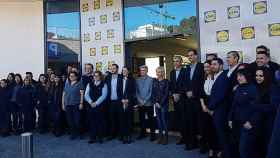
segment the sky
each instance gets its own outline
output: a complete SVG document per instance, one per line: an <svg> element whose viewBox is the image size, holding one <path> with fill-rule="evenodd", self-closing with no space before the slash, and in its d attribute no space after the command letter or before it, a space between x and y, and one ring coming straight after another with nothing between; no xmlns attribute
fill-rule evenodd
<svg viewBox="0 0 280 158"><path fill-rule="evenodd" d="M186 1L167 3L164 4L164 11L166 10L168 15L175 16L176 18L175 20L169 19L165 20L164 18L162 21L162 17L157 14L150 11L150 9L154 10L159 11L159 5L150 5L143 7L133 7L125 8L125 28L126 32L134 30L138 27L146 24L159 23L163 22L164 24L173 25L178 25L183 18L192 16L196 15L196 0L186 0ZM73 13L55 14L49 14L47 18L48 32L56 32L63 35L68 36L79 36L79 15L78 11Z"/></svg>

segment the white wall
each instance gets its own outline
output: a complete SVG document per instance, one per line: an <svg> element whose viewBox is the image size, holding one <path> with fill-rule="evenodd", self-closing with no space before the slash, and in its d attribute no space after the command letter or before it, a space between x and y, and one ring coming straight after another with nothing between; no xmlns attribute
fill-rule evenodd
<svg viewBox="0 0 280 158"><path fill-rule="evenodd" d="M199 0L200 5L199 7L200 29L200 36L202 59L205 59L205 54L210 53L218 53L220 57L225 57L227 51L236 50L244 52L244 61L247 62L253 61L255 58L255 47L262 44L268 46L271 50L272 60L280 62L280 36L269 37L268 24L276 23L280 23L280 10L279 12L280 0L267 0L268 6L268 12L265 14L253 15L253 3L262 0L211 0L211 2L206 0ZM241 28L248 26L255 26L255 39L242 40L241 35ZM216 39L216 32L221 30L229 30L230 37L228 42L218 43ZM234 6L240 6L241 13L239 18L232 19L228 19L227 8ZM212 10L216 10L216 21L207 23L204 22L204 12Z"/></svg>
<svg viewBox="0 0 280 158"><path fill-rule="evenodd" d="M1 62L0 71L0 78L5 77L10 72L22 73L23 74L27 71L32 71L35 77L40 73L44 72L44 36L43 13L43 2L39 1L4 1L6 2L0 0L0 64Z"/></svg>

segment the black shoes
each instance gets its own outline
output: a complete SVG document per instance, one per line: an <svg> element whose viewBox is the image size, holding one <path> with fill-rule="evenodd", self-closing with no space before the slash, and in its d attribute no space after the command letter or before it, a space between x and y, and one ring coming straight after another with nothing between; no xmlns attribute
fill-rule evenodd
<svg viewBox="0 0 280 158"><path fill-rule="evenodd" d="M177 145L181 145L185 144L184 140L182 139L181 139L175 144Z"/></svg>
<svg viewBox="0 0 280 158"><path fill-rule="evenodd" d="M141 140L147 137L146 134L141 133L136 139L139 140Z"/></svg>

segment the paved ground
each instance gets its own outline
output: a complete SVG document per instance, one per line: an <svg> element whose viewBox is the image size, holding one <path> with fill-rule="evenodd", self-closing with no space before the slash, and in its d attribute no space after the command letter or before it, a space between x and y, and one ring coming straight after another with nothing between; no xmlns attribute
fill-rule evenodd
<svg viewBox="0 0 280 158"><path fill-rule="evenodd" d="M198 154L198 151L186 152L188 151L183 150L183 146L179 146L175 145L175 139L170 137L170 144L166 146L159 145L152 143L147 140L137 141L132 144L128 145L123 145L117 140L116 140L102 144L88 145L86 139L82 140L75 140L73 141L69 140L67 136L56 138L51 135L41 135L35 134L34 139L34 158L206 158L206 156ZM0 158L21 158L21 138L18 136L13 136L6 138L0 138Z"/></svg>

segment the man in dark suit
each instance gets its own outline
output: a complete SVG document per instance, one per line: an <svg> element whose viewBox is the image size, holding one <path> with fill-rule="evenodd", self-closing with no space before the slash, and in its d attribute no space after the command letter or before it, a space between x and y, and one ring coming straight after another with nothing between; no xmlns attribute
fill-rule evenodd
<svg viewBox="0 0 280 158"><path fill-rule="evenodd" d="M256 61L250 64L249 67L252 74L255 74L257 68L260 67L264 67L262 66L268 67L270 71L272 76L275 76L275 71L279 69L279 65L271 60L270 51L266 46L261 45L256 48ZM273 78L274 80L274 77Z"/></svg>
<svg viewBox="0 0 280 158"><path fill-rule="evenodd" d="M238 51L231 51L227 53L227 63L229 68L230 69L226 70L227 76L229 79L229 95L227 103L229 105L228 108L228 112L231 107L233 101L234 93L235 90L238 84L237 77L237 73L239 66L239 64L240 56ZM231 150L232 148L232 154L234 154L234 158L238 158L240 154L239 153L239 138L238 134L240 129L236 127L238 127L238 126L237 122L233 122L233 126L235 126L233 129L231 134L233 139L232 138L231 146L232 144Z"/></svg>
<svg viewBox="0 0 280 158"><path fill-rule="evenodd" d="M176 56L174 59L174 67L175 67L170 73L170 91L173 97L174 105L176 120L176 127L179 131L181 136L181 138L177 143L177 145L181 145L184 144L185 138L184 138L185 128L184 126L185 122L184 105L186 86L186 69L182 67L182 59L180 56Z"/></svg>
<svg viewBox="0 0 280 158"><path fill-rule="evenodd" d="M122 104L121 102L122 98L122 93L123 89L122 84L122 77L119 73L118 75L119 66L116 64L112 64L111 69L111 74L107 76L106 81L106 83L108 87L108 96L109 106L109 114L110 126L109 128L110 132L110 136L108 140L110 140L114 139L118 136L119 132L119 116L121 112Z"/></svg>
<svg viewBox="0 0 280 158"><path fill-rule="evenodd" d="M213 116L214 125L216 130L220 147L221 147L224 158L230 158L231 156L228 133L227 120L228 111L227 113L227 111L228 107L226 98L228 94L229 80L226 73L223 69L223 60L219 58L217 58L212 60L211 64L211 68L214 73L214 83L211 91L211 95L210 95L208 108L209 110L209 114Z"/></svg>
<svg viewBox="0 0 280 158"><path fill-rule="evenodd" d="M193 150L196 146L197 148L199 135L201 136L201 131L199 131L202 121L200 121L200 118L202 111L200 103L200 97L203 90L204 80L204 66L203 64L198 62L198 54L196 50L190 50L186 53L191 63L187 68L186 71L187 84L186 88L187 90L185 95L186 95L185 113L186 119L186 129L185 133L186 139L185 145L186 143L186 150ZM204 149L200 150L203 152Z"/></svg>

